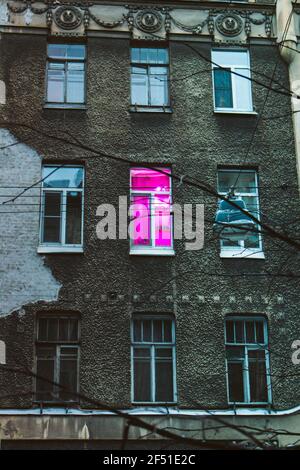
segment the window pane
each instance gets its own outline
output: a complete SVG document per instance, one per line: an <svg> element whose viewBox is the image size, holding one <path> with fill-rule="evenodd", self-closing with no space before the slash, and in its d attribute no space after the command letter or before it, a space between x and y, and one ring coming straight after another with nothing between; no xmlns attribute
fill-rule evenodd
<svg viewBox="0 0 300 470"><path fill-rule="evenodd" d="M255 325L254 321L246 321L246 342L249 343L255 343L255 331L254 327Z"/></svg>
<svg viewBox="0 0 300 470"><path fill-rule="evenodd" d="M47 339L48 321L48 319L46 318L39 318L38 323L38 340L41 341L46 341Z"/></svg>
<svg viewBox="0 0 300 470"><path fill-rule="evenodd" d="M56 58L63 59L66 57L67 51L67 45L65 44L48 44L48 57L51 58Z"/></svg>
<svg viewBox="0 0 300 470"><path fill-rule="evenodd" d="M157 63L160 64L168 64L169 60L168 55L168 49L162 48L158 48L157 51Z"/></svg>
<svg viewBox="0 0 300 470"><path fill-rule="evenodd" d="M212 53L212 61L222 66L234 66L232 67L239 66L246 66L249 64L248 51L246 50L242 51L226 50L213 50Z"/></svg>
<svg viewBox="0 0 300 470"><path fill-rule="evenodd" d="M54 400L54 385L50 383L54 381L55 355L55 350L50 348L37 348L37 367L36 392L36 396L37 400L44 401L49 401Z"/></svg>
<svg viewBox="0 0 300 470"><path fill-rule="evenodd" d="M168 79L167 72L165 68L151 67L150 74L151 72L150 79L150 103L148 103L152 106L168 106Z"/></svg>
<svg viewBox="0 0 300 470"><path fill-rule="evenodd" d="M244 395L243 372L243 362L238 363L228 362L228 377L229 399L230 402L244 402Z"/></svg>
<svg viewBox="0 0 300 470"><path fill-rule="evenodd" d="M240 346L227 346L226 349L226 358L229 359L239 359L244 360L245 354L245 348Z"/></svg>
<svg viewBox="0 0 300 470"><path fill-rule="evenodd" d="M156 359L172 359L172 348L164 348L156 347L155 349L155 353Z"/></svg>
<svg viewBox="0 0 300 470"><path fill-rule="evenodd" d="M170 320L164 320L164 341L167 342L172 342L172 321Z"/></svg>
<svg viewBox="0 0 300 470"><path fill-rule="evenodd" d="M258 360L249 359L249 368L250 390L250 398L251 402L268 402L267 384L266 367L265 361L257 359Z"/></svg>
<svg viewBox="0 0 300 470"><path fill-rule="evenodd" d="M140 105L149 105L148 86L148 78L146 69L138 68L140 69L134 68L131 74L131 102L134 106L135 104Z"/></svg>
<svg viewBox="0 0 300 470"><path fill-rule="evenodd" d="M43 242L60 242L61 224L61 193L51 192L44 192L44 214L43 237Z"/></svg>
<svg viewBox="0 0 300 470"><path fill-rule="evenodd" d="M59 319L57 318L48 318L48 341L58 341L59 333Z"/></svg>
<svg viewBox="0 0 300 470"><path fill-rule="evenodd" d="M131 48L131 62L135 63L139 63L140 61L140 48Z"/></svg>
<svg viewBox="0 0 300 470"><path fill-rule="evenodd" d="M45 218L44 221L44 227L43 242L45 243L49 242L50 243L59 243L60 241L60 218Z"/></svg>
<svg viewBox="0 0 300 470"><path fill-rule="evenodd" d="M78 331L79 321L76 319L70 319L69 322L69 327L70 341L76 341L79 339L79 335Z"/></svg>
<svg viewBox="0 0 300 470"><path fill-rule="evenodd" d="M229 172L234 175L236 181L237 177L238 178L237 182L235 186L237 194L238 193L252 193L256 194L257 193L256 180L256 172L254 171L240 171L236 170L236 171Z"/></svg>
<svg viewBox="0 0 300 470"><path fill-rule="evenodd" d="M238 68L234 71L244 76L242 77L235 75L236 93L236 109L250 111L252 110L251 95L251 81L244 77L250 77L250 71L246 69L238 69Z"/></svg>
<svg viewBox="0 0 300 470"><path fill-rule="evenodd" d="M75 394L77 390L77 351L75 357L74 350L72 350L73 354L67 355L61 355L60 360L60 373L59 382L65 389L59 389L59 395L62 400L73 400L77 398Z"/></svg>
<svg viewBox="0 0 300 470"><path fill-rule="evenodd" d="M232 83L231 74L229 70L218 69L214 69L214 79L215 101L215 106L218 108L232 108L233 106L232 87Z"/></svg>
<svg viewBox="0 0 300 470"><path fill-rule="evenodd" d="M67 194L66 231L66 244L81 244L82 240L81 241L82 218L82 192L77 192L69 191Z"/></svg>
<svg viewBox="0 0 300 470"><path fill-rule="evenodd" d="M67 45L67 54L66 52L67 58L74 59L82 59L82 61L85 57L85 46L83 45Z"/></svg>
<svg viewBox="0 0 300 470"><path fill-rule="evenodd" d="M132 216L131 225L132 230L131 235L131 240L134 245L151 246L151 201L150 196L144 195L142 196L132 196L131 201L131 218Z"/></svg>
<svg viewBox="0 0 300 470"><path fill-rule="evenodd" d="M131 48L131 62L134 63L157 64L166 64L169 62L168 55L168 49L164 48Z"/></svg>
<svg viewBox="0 0 300 470"><path fill-rule="evenodd" d="M170 402L174 400L173 387L173 365L171 360L156 359L155 368L156 398L155 396L156 401L163 402Z"/></svg>
<svg viewBox="0 0 300 470"><path fill-rule="evenodd" d="M134 320L133 323L133 340L134 342L138 342L142 341L142 321L140 320Z"/></svg>
<svg viewBox="0 0 300 470"><path fill-rule="evenodd" d="M226 323L226 342L234 342L234 322L232 321L227 320Z"/></svg>
<svg viewBox="0 0 300 470"><path fill-rule="evenodd" d="M61 193L59 192L45 192L44 195L44 212L45 216L60 217L61 211Z"/></svg>
<svg viewBox="0 0 300 470"><path fill-rule="evenodd" d="M256 321L256 339L257 343L264 344L265 344L266 341L264 337L264 322L262 321Z"/></svg>
<svg viewBox="0 0 300 470"><path fill-rule="evenodd" d="M47 166L47 165L43 167L43 187L56 188L82 188L83 184L83 167L72 167L66 166L61 168L53 166Z"/></svg>
<svg viewBox="0 0 300 470"><path fill-rule="evenodd" d="M238 343L243 343L245 342L244 333L244 321L235 321L235 325L236 341Z"/></svg>
<svg viewBox="0 0 300 470"><path fill-rule="evenodd" d="M134 350L134 357L137 358L141 358L146 359L150 358L150 348L135 347Z"/></svg>
<svg viewBox="0 0 300 470"><path fill-rule="evenodd" d="M156 342L161 342L163 341L162 330L162 320L153 320L153 341Z"/></svg>
<svg viewBox="0 0 300 470"><path fill-rule="evenodd" d="M62 64L49 63L48 69L47 88L47 101L49 102L64 103L65 84L64 86L65 80L65 76L64 65Z"/></svg>
<svg viewBox="0 0 300 470"><path fill-rule="evenodd" d="M59 340L62 341L68 341L69 339L69 320L67 319L62 318L60 319L59 320Z"/></svg>
<svg viewBox="0 0 300 470"><path fill-rule="evenodd" d="M171 185L171 177L167 175L172 173L169 168L161 168L162 172L154 170L147 168L131 168L131 189L144 191L146 190L158 192L166 192L170 191Z"/></svg>
<svg viewBox="0 0 300 470"><path fill-rule="evenodd" d="M85 101L84 78L85 74L84 69L84 65L80 63L68 63L67 82L67 92L66 101L69 103L84 103Z"/></svg>
<svg viewBox="0 0 300 470"><path fill-rule="evenodd" d="M151 378L150 374L151 368L149 359L134 359L134 401L147 402L151 401Z"/></svg>
<svg viewBox="0 0 300 470"><path fill-rule="evenodd" d="M143 340L144 342L148 342L152 341L152 324L151 320L144 320L143 323Z"/></svg>
<svg viewBox="0 0 300 470"><path fill-rule="evenodd" d="M171 232L172 228L171 216L170 205L170 195L159 195L155 194L153 200L155 216L155 246L170 247L172 246L172 236Z"/></svg>

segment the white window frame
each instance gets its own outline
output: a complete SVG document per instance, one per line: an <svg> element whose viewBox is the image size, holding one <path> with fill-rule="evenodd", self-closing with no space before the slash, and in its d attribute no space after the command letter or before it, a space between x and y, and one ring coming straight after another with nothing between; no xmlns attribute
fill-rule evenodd
<svg viewBox="0 0 300 470"><path fill-rule="evenodd" d="M131 222L130 241L130 255L155 255L174 256L174 227L173 229L174 218L172 214L172 171L170 167L156 167L160 170L170 170L170 191L160 191L140 190L141 189L135 190L132 189L132 169L147 168L140 166L137 166L130 168L130 203L131 205L132 196L137 196L150 195L150 216L151 220L150 225L151 245L147 246L141 246L133 244L133 228ZM155 216L152 211L153 211L152 206L153 208L155 194L164 195L170 195L170 211L171 247L155 247Z"/></svg>
<svg viewBox="0 0 300 470"><path fill-rule="evenodd" d="M263 250L263 246L262 237L261 233L258 233L259 244L259 248L244 248L244 240L238 241L236 246L224 246L222 240L220 240L220 258L238 258L261 259L266 259ZM239 192L235 189L235 195L242 197L256 197L257 207L257 214L255 215L258 220L260 220L260 204L258 182L258 171L249 169L240 169L236 167L234 168L218 168L218 189L219 187L219 172L236 172L247 173L252 172L255 176L255 183L256 193L247 193ZM226 196L227 192L222 192L218 190L218 194ZM260 230L260 227L257 229ZM230 239L230 236L227 237Z"/></svg>
<svg viewBox="0 0 300 470"><path fill-rule="evenodd" d="M169 82L170 68L169 48L165 47L161 48L148 46L144 47L131 46L131 51L133 48L142 49L165 49L167 52L168 61L164 64L160 63L140 62L134 62L131 57L130 67L131 73L130 77L131 85L130 83L131 89L130 95L131 109L136 110L140 109L144 111L151 111L160 110L167 111L170 107L170 89ZM151 90L150 79L151 75L149 69L152 67L163 68L167 69L166 74L162 74L161 76L166 78L167 84L167 104L151 104ZM133 103L132 98L132 74L133 76L132 67L141 68L148 71L145 75L147 78L147 96L148 94L147 104Z"/></svg>
<svg viewBox="0 0 300 470"><path fill-rule="evenodd" d="M131 402L136 405L145 404L145 405L162 404L176 404L177 402L176 363L176 340L175 319L168 315L144 315L134 315L131 320ZM163 402L154 400L155 396L155 390L156 386L155 381L155 348L161 348L172 349L172 361L173 383L173 401ZM134 386L135 382L134 373L134 349L150 349L150 357L151 363L150 368L151 372L151 393L152 401L138 401L134 400ZM169 343L165 342L134 342L134 320L149 320L153 321L158 320L170 320L172 323L172 342ZM153 328L153 322L150 327Z"/></svg>
<svg viewBox="0 0 300 470"><path fill-rule="evenodd" d="M62 252L79 253L83 253L83 239L84 217L84 193L85 173L85 169L83 165L73 165L63 165L62 168L81 168L83 172L82 188L43 188L43 182L41 188L40 215L39 242L38 253L57 253ZM44 214L44 193L61 193L61 213L60 218L61 222L60 227L60 242L42 242L43 238ZM65 243L66 237L66 219L67 197L67 192L81 192L82 196L81 205L81 244L69 244ZM53 169L61 165L44 164L41 168L49 167L53 167Z"/></svg>
<svg viewBox="0 0 300 470"><path fill-rule="evenodd" d="M267 320L265 318L257 316L253 317L247 316L227 316L224 323L225 345L225 354L226 352L226 347L239 346L245 348L245 367L243 367L243 376L244 394L245 400L242 402L234 402L230 401L229 389L228 359L225 357L226 378L227 394L227 400L229 405L259 405L257 406L267 405L272 403L272 388L271 381L270 358L268 347L269 341ZM265 350L266 379L268 398L267 402L256 402L250 401L250 387L249 368L248 351L251 350ZM243 320L244 322L249 321L259 321L263 323L265 343L263 345L259 343L245 343L247 342L239 343L238 342L232 343L227 343L226 338L226 320L238 321ZM246 340L246 332L244 331L245 342ZM229 361L230 363L235 361ZM244 327L245 329L245 322Z"/></svg>
<svg viewBox="0 0 300 470"><path fill-rule="evenodd" d="M62 45L78 45L60 42L56 42L54 43L47 43L47 60L46 69L45 92L45 102L44 107L55 108L86 108L87 93L86 78L87 73L86 70L86 64L87 48L85 44L77 44L84 47L85 54L83 59L73 58L56 58L48 56L48 46L53 44ZM83 90L84 98L83 102L75 103L67 101L67 64L70 63L82 63L84 70L83 77L84 75L83 84ZM48 94L49 72L49 63L57 63L64 64L64 102L48 101Z"/></svg>
<svg viewBox="0 0 300 470"><path fill-rule="evenodd" d="M215 113L227 113L250 114L257 114L253 109L252 85L250 80L248 80L248 88L250 108L248 109L239 109L236 102L237 100L238 90L236 80L237 76L233 73L231 73L232 94L233 108L216 107L215 96L215 91L214 70L219 68L214 64L212 64L213 101ZM214 51L223 52L225 57L227 52L241 52L247 55L247 65L238 65L234 66L226 64L226 59L218 64L220 68L229 69L233 72L241 73L235 70L240 69L248 70L248 77L251 78L250 63L250 58L249 51L244 49L212 49L212 62L218 63L214 59L213 55Z"/></svg>

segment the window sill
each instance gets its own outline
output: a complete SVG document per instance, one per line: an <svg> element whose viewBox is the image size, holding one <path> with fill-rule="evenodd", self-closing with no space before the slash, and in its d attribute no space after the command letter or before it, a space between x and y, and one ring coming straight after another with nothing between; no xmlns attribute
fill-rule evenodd
<svg viewBox="0 0 300 470"><path fill-rule="evenodd" d="M175 256L175 254L174 250L170 249L171 250L155 249L130 249L130 250L129 254L132 255L155 256Z"/></svg>
<svg viewBox="0 0 300 470"><path fill-rule="evenodd" d="M245 115L256 116L259 114L255 111L246 111L230 109L214 109L214 114L229 114L236 115L234 114L241 115Z"/></svg>
<svg viewBox="0 0 300 470"><path fill-rule="evenodd" d="M256 408L257 407L268 407L273 403L269 402L228 402L228 405L231 407L237 406L240 407Z"/></svg>
<svg viewBox="0 0 300 470"><path fill-rule="evenodd" d="M83 253L83 247L79 246L63 246L45 245L42 245L38 246L37 251L39 253Z"/></svg>
<svg viewBox="0 0 300 470"><path fill-rule="evenodd" d="M257 259L265 259L265 254L261 251L257 251L249 249L233 250L228 250L230 249L226 250L221 250L220 254L220 258L229 258L233 259L235 258L242 259L240 258Z"/></svg>
<svg viewBox="0 0 300 470"><path fill-rule="evenodd" d="M163 402L139 402L133 401L132 404L134 406L140 406L138 407L145 406L161 406L170 405L175 406L177 405L177 401Z"/></svg>
<svg viewBox="0 0 300 470"><path fill-rule="evenodd" d="M173 112L171 107L166 106L143 106L135 105L137 106L131 105L129 109L130 112L135 113L165 113L169 114Z"/></svg>
<svg viewBox="0 0 300 470"><path fill-rule="evenodd" d="M49 103L45 103L43 106L44 109L51 109L78 110L86 110L87 108L88 107L84 104L63 104Z"/></svg>

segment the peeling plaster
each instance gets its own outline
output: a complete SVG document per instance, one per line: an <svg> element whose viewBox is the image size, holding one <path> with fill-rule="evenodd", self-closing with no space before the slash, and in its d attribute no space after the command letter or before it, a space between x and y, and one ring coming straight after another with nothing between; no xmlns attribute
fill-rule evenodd
<svg viewBox="0 0 300 470"><path fill-rule="evenodd" d="M0 340L0 364L2 365L6 364L6 345L4 341Z"/></svg>
<svg viewBox="0 0 300 470"><path fill-rule="evenodd" d="M6 86L4 81L0 80L0 105L5 105L6 103Z"/></svg>
<svg viewBox="0 0 300 470"><path fill-rule="evenodd" d="M1 214L0 223L1 236L0 257L0 316L5 316L28 303L36 302L40 300L49 301L57 300L60 286L48 267L44 265L43 257L37 254L39 227L39 213L40 189L37 185L14 202L3 205L2 203L20 193L24 188L33 184L41 178L41 158L38 153L26 145L17 141L10 132L5 129L0 129L0 180L0 210ZM3 149L4 145L9 147Z"/></svg>
<svg viewBox="0 0 300 470"><path fill-rule="evenodd" d="M6 1L5 3L0 3L0 23L3 24L8 23L9 14Z"/></svg>

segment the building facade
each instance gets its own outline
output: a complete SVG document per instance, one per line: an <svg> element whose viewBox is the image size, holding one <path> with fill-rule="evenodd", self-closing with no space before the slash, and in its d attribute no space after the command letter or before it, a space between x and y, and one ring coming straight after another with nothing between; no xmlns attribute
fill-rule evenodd
<svg viewBox="0 0 300 470"><path fill-rule="evenodd" d="M282 50L296 50L299 12L295 5L287 12L284 2L203 2L191 1L165 2L70 2L0 2L1 224L0 373L0 435L3 448L82 447L117 448L126 435L127 448L159 447L164 437L149 427L190 430L184 435L221 448L234 442L258 446L245 432L245 425L261 429L260 441L277 446L293 445L296 436L280 435L278 429L299 430L300 388L297 349L300 337L298 312L299 290L297 286L299 198L297 167L296 85L290 86L291 68ZM246 203L255 230L237 239L230 232L223 240L212 229L220 195L224 197L232 190ZM294 44L284 29L293 18ZM134 234L129 241L127 225ZM178 446L192 444L179 440Z"/></svg>

